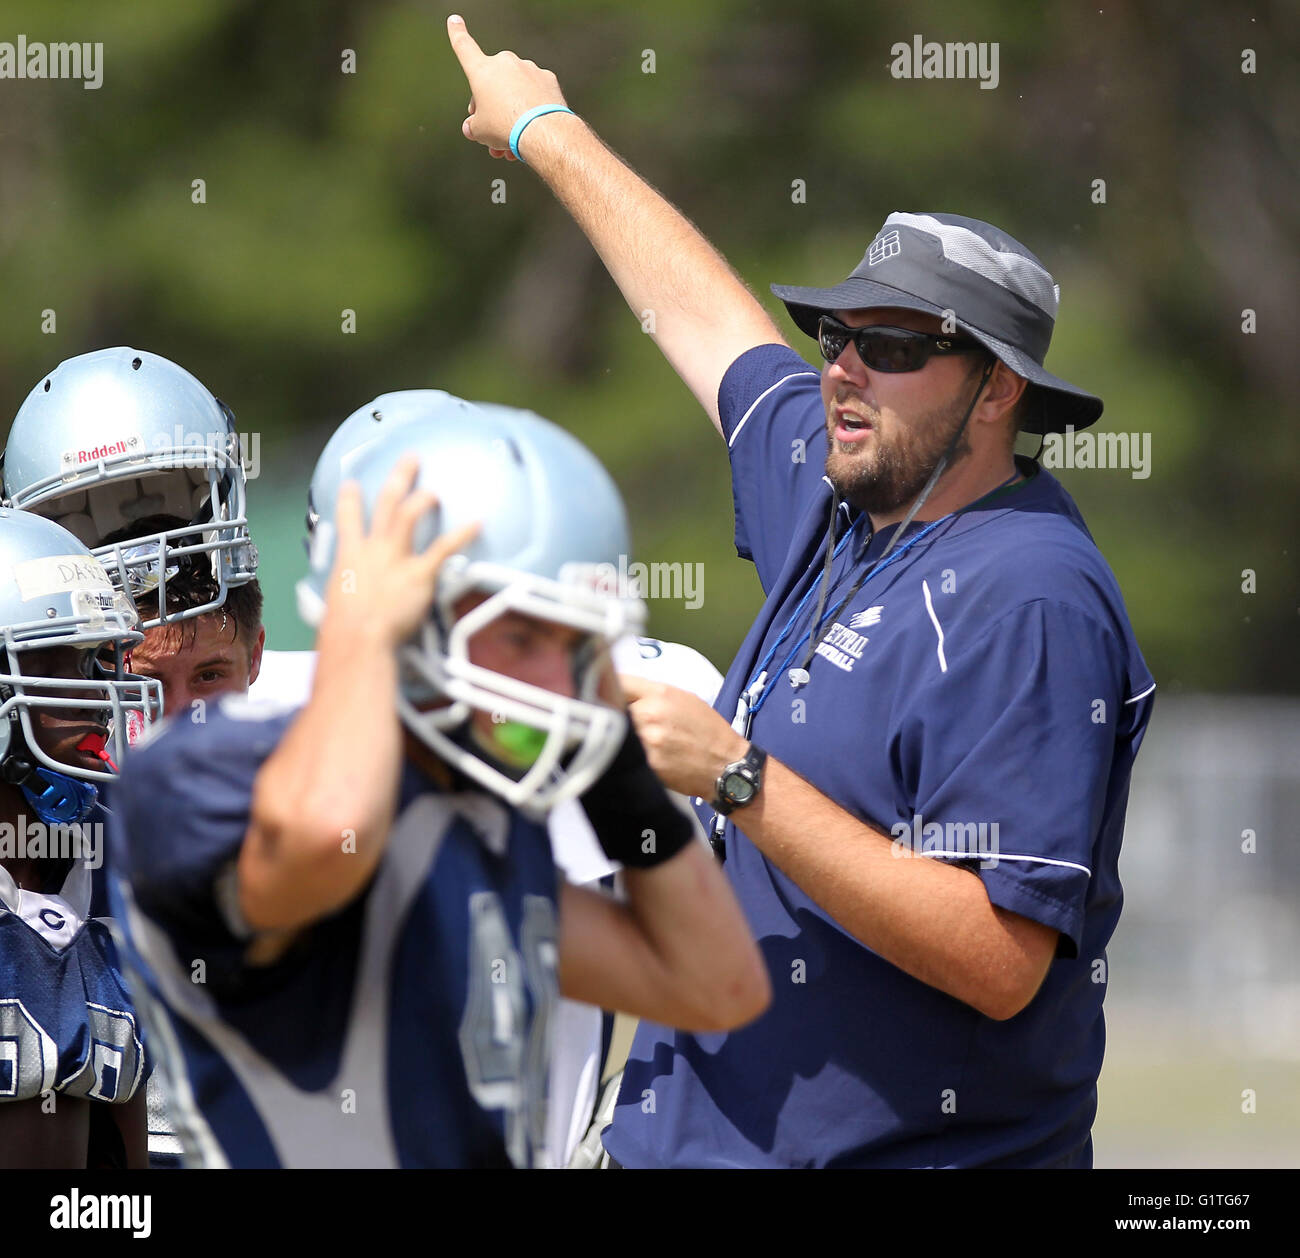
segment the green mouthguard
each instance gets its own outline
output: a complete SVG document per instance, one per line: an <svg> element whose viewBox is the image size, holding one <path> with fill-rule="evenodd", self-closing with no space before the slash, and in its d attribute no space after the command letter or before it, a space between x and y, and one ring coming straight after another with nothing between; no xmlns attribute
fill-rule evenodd
<svg viewBox="0 0 1300 1258"><path fill-rule="evenodd" d="M540 756L548 736L546 732L520 722L508 721L493 726L493 741L495 749L510 762L521 767L533 764Z"/></svg>

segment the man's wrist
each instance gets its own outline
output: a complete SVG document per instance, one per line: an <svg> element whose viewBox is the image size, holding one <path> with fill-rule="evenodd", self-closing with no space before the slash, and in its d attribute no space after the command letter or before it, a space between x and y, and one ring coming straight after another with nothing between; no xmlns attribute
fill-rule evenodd
<svg viewBox="0 0 1300 1258"><path fill-rule="evenodd" d="M574 136L586 125L580 117L566 106L555 111L541 115L527 125L517 141L517 151L519 158L524 164L535 168L546 163L557 153L573 142Z"/></svg>
<svg viewBox="0 0 1300 1258"><path fill-rule="evenodd" d="M629 719L623 744L604 774L579 799L603 851L609 858L628 868L649 869L673 857L693 839L694 829L690 819L675 806L649 764L633 722Z"/></svg>
<svg viewBox="0 0 1300 1258"><path fill-rule="evenodd" d="M526 161L521 155L519 144L523 134L535 120L554 114L573 114L572 110L562 102L548 102L526 109L516 120L507 139L509 150L517 160Z"/></svg>
<svg viewBox="0 0 1300 1258"><path fill-rule="evenodd" d="M743 755L725 765L715 781L711 805L718 816L728 816L752 803L762 789L767 758L767 752L753 743L749 743Z"/></svg>

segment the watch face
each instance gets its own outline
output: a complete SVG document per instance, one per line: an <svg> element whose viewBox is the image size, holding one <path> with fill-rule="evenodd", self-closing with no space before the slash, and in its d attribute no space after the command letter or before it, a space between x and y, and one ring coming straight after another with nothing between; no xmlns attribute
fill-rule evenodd
<svg viewBox="0 0 1300 1258"><path fill-rule="evenodd" d="M754 793L754 785L752 781L738 773L729 773L724 777L723 782L726 794L738 804L744 804L752 798Z"/></svg>

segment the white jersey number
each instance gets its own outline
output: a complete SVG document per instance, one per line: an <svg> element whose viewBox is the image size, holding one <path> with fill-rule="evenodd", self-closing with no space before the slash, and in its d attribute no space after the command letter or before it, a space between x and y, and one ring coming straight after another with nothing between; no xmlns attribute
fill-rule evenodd
<svg viewBox="0 0 1300 1258"><path fill-rule="evenodd" d="M550 1017L558 991L556 918L553 903L544 897L525 896L521 936L522 956L514 946L501 901L493 891L472 893L469 906L471 929L465 1010L458 1034L470 1092L483 1108L503 1111L507 1149L514 1165L529 1166L544 1141ZM528 994L534 1015L524 1037Z"/></svg>
<svg viewBox="0 0 1300 1258"><path fill-rule="evenodd" d="M58 1052L55 1040L37 1023L19 999L0 999L0 1099L31 1099L53 1089L70 1096L86 1097L108 1102L124 1102L133 1096L142 1073L143 1051L132 1014L88 1003L84 1009L90 1039L88 1058L76 1073L63 1081L56 1078Z"/></svg>

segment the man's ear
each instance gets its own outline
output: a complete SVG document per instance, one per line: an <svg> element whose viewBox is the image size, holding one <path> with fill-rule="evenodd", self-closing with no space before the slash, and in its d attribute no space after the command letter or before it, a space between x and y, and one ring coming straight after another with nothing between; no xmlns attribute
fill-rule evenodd
<svg viewBox="0 0 1300 1258"><path fill-rule="evenodd" d="M1014 372L1001 361L997 360L979 402L980 418L987 422L999 423L1014 412L1027 386L1027 380Z"/></svg>
<svg viewBox="0 0 1300 1258"><path fill-rule="evenodd" d="M259 626L259 632L250 653L250 671L248 681L250 687L257 679L260 672L265 640L265 631L264 626Z"/></svg>

